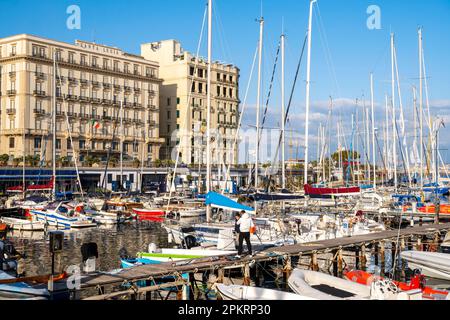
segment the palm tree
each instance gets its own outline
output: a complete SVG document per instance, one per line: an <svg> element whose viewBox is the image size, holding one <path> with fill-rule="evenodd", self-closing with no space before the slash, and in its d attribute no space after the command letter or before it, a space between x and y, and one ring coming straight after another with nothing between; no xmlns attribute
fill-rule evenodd
<svg viewBox="0 0 450 320"><path fill-rule="evenodd" d="M0 156L0 163L2 166L6 166L8 164L9 158L10 158L8 154L3 154L1 155Z"/></svg>

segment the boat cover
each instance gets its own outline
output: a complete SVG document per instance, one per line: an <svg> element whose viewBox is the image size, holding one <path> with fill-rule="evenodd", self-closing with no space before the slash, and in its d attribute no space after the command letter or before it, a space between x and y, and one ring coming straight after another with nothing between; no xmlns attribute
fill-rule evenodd
<svg viewBox="0 0 450 320"><path fill-rule="evenodd" d="M229 198L220 194L214 192L210 192L206 195L206 199L205 204L216 208L220 208L225 210L238 211L254 212L254 209L250 207L240 204Z"/></svg>

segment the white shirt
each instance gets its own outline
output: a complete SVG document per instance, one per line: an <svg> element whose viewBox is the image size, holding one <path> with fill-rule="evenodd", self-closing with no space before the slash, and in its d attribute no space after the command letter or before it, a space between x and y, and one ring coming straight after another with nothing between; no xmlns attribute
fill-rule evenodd
<svg viewBox="0 0 450 320"><path fill-rule="evenodd" d="M250 228L254 226L254 224L252 220L248 214L246 213L244 214L243 214L241 218L237 221L237 225L241 226L240 227L240 232L250 232Z"/></svg>

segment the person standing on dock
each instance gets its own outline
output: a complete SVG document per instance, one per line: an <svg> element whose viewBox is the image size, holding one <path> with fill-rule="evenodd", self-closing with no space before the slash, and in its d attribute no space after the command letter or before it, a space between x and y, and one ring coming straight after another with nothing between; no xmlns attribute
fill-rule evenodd
<svg viewBox="0 0 450 320"><path fill-rule="evenodd" d="M241 217L237 222L238 227L239 225L239 231L240 231L239 235L238 256L239 258L242 254L243 248L243 243L244 239L245 239L247 247L248 253L251 257L252 255L252 248L250 240L250 231L253 227L254 229L254 224L251 218L247 212L243 210L242 212L241 210Z"/></svg>
<svg viewBox="0 0 450 320"><path fill-rule="evenodd" d="M241 215L240 213L236 213L235 216L235 245L237 248L239 244L240 230L240 226L238 224L239 219L240 221Z"/></svg>

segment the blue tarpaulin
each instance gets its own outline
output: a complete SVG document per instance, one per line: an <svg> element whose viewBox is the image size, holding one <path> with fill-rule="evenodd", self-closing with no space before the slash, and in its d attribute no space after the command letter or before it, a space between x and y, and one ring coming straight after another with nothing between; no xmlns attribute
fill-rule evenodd
<svg viewBox="0 0 450 320"><path fill-rule="evenodd" d="M246 210L244 211L250 212L254 212L254 209L250 207L240 204L227 197L217 193L213 192L209 192L206 196L206 200L205 203L206 205L210 205L217 208L221 208L226 210L239 211Z"/></svg>

